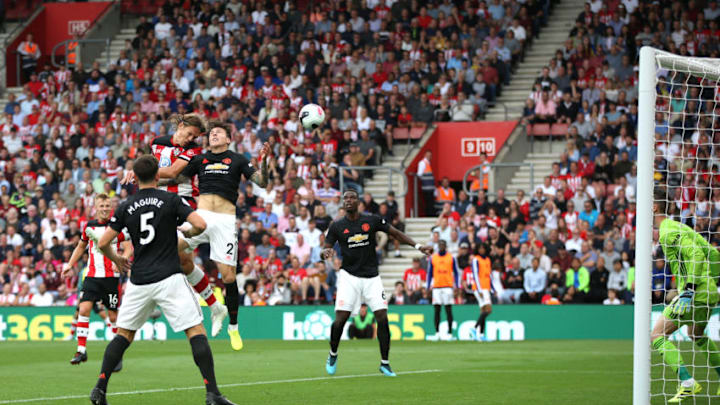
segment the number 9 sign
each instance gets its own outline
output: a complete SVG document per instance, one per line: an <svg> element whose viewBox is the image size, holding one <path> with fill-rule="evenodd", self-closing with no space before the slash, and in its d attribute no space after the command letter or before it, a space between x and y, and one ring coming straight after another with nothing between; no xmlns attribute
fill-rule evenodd
<svg viewBox="0 0 720 405"><path fill-rule="evenodd" d="M461 143L461 156L466 157L474 157L479 156L483 153L489 156L495 156L495 138L462 138Z"/></svg>

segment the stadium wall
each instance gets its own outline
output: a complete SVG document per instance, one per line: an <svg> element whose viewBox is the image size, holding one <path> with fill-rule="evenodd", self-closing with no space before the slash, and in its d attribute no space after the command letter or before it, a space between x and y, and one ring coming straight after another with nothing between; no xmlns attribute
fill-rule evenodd
<svg viewBox="0 0 720 405"><path fill-rule="evenodd" d="M421 147L419 152L406 168L405 173L416 173L418 164L423 158L427 150L433 151L433 155L431 164L436 181L446 176L452 181L462 181L466 171L479 163L479 157L481 153L486 153L489 162L493 161L517 125L519 121L500 121L498 122L443 122L435 123L436 129L427 141ZM410 180L409 192L405 199L405 212L411 212L414 203L413 182ZM413 178L408 174L409 179Z"/></svg>
<svg viewBox="0 0 720 405"><path fill-rule="evenodd" d="M490 340L575 339L632 339L633 306L621 306L570 305L566 306L518 305L495 305L487 324L487 335ZM335 310L330 306L274 306L270 307L241 307L238 315L242 336L247 339L307 340L328 339ZM0 311L0 341L29 341L69 340L74 307L2 307ZM424 340L427 335L434 333L433 320L433 308L429 305L390 306L389 315L392 340ZM455 319L454 337L460 340L470 340L470 334L478 315L478 307L474 305L456 305L453 310ZM184 333L174 333L163 316L155 320L149 320L140 331L136 339L148 340L185 339ZM93 313L90 325L90 340L109 340L112 336L99 317ZM707 334L714 340L720 340L720 317L716 312L711 318ZM683 329L673 336L678 340L687 340L687 333ZM206 328L210 327L209 309L204 308ZM447 324L444 320L441 324L441 333L446 332ZM658 307L652 316L658 317L662 309ZM227 339L226 330L218 338Z"/></svg>
<svg viewBox="0 0 720 405"><path fill-rule="evenodd" d="M7 60L7 80L8 86L20 86L17 82L17 49L20 43L25 40L27 34L32 32L35 42L39 45L42 57L38 67L39 71L44 63L50 63L49 55L56 44L72 38L74 33L80 33L90 28L90 24L106 9L110 2L73 2L69 3L43 3L44 9L16 38L5 51Z"/></svg>

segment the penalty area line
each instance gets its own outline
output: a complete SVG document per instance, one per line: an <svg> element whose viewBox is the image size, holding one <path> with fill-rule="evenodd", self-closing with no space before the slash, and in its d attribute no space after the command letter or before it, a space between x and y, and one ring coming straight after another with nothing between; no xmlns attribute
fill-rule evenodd
<svg viewBox="0 0 720 405"><path fill-rule="evenodd" d="M337 376L314 377L290 379L260 381L239 383L223 384L218 385L219 388L226 388L248 386L291 383L319 381L372 377L382 377L381 373L373 373L371 374L343 375ZM205 386L194 386L190 387L181 387L143 390L120 392L113 392L107 393L107 396L135 395L180 391L198 390L205 389ZM79 399L88 398L90 392L86 395L72 395L52 397L35 398L11 400L0 400L0 404L11 404L52 401L57 401L71 399ZM428 369L426 370L418 370L399 372L395 374L402 375L437 373L443 371L438 369Z"/></svg>

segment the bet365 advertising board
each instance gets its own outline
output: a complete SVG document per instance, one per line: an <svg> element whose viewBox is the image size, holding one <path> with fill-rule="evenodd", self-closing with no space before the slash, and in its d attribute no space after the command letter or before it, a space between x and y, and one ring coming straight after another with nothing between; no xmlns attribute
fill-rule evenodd
<svg viewBox="0 0 720 405"><path fill-rule="evenodd" d="M540 339L632 339L633 306L570 305L566 306L514 305L497 305L488 319L486 334L490 341ZM321 340L329 338L331 324L334 318L333 306L276 306L272 307L241 307L239 313L240 328L243 339ZM71 339L71 326L74 307L1 307L0 312L0 341L59 341ZM388 313L392 340L423 340L429 335L434 333L434 313L431 305L390 306ZM480 311L476 305L458 305L453 307L454 323L452 338L468 341ZM158 319L149 319L138 332L136 339L151 340L185 339L184 333L175 333L161 315ZM110 340L112 333L95 313L91 316L89 340ZM720 321L715 313L709 325L709 335L716 340L720 340ZM444 335L448 333L443 310L440 334ZM209 310L204 307L206 328L210 329ZM675 338L685 340L686 334L681 330ZM227 338L224 330L218 338Z"/></svg>

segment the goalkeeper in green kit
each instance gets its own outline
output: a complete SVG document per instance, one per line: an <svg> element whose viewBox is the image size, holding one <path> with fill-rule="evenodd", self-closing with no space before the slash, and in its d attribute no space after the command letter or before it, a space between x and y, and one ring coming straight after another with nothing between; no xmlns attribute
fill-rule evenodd
<svg viewBox="0 0 720 405"><path fill-rule="evenodd" d="M668 218L665 214L666 203L664 199L656 199L653 207L655 228L659 228L659 242L665 255L665 259L676 278L678 295L667 305L662 314L657 320L651 334L652 347L662 356L664 362L676 372L680 380L677 394L667 402L678 403L702 391L701 385L692 378L684 364L678 348L667 338L683 325L687 325L689 334L698 348L708 353L708 364L720 374L720 353L714 341L710 340L704 333L713 309L717 304L719 299L717 284L717 278L720 274L720 253L704 238L690 227Z"/></svg>

